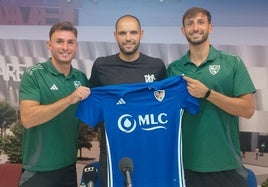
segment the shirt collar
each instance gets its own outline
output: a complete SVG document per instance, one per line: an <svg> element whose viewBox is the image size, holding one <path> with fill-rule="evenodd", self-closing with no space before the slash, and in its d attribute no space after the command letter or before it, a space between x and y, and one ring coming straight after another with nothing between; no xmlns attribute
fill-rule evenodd
<svg viewBox="0 0 268 187"><path fill-rule="evenodd" d="M65 76L57 70L53 64L50 58L46 63L45 63L47 67L51 74L55 75L56 76ZM75 74L73 70L73 68L71 65L71 69L69 75L65 78L70 78L75 77Z"/></svg>
<svg viewBox="0 0 268 187"><path fill-rule="evenodd" d="M217 51L214 46L210 45L210 50L208 56L206 60L203 64L204 64L210 61L214 61L215 60L217 55ZM190 59L190 51L189 49L184 57L184 62L183 60L184 65L189 64L187 63L192 63Z"/></svg>

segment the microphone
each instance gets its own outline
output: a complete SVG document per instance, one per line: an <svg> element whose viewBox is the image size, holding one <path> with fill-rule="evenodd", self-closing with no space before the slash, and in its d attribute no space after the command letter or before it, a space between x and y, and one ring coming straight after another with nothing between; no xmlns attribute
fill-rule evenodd
<svg viewBox="0 0 268 187"><path fill-rule="evenodd" d="M132 158L124 157L120 160L119 164L119 168L120 170L123 174L125 178L125 187L132 187L132 183L131 174L133 170L133 163L131 159Z"/></svg>
<svg viewBox="0 0 268 187"><path fill-rule="evenodd" d="M96 184L98 177L98 171L94 164L90 164L86 165L83 169L83 172L82 177L84 180L82 184L81 183L80 187L94 187L95 183Z"/></svg>

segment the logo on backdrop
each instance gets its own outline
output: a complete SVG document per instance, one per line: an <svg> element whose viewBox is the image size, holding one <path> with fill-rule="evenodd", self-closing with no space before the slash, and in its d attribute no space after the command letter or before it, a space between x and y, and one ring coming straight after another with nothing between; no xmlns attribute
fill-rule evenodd
<svg viewBox="0 0 268 187"><path fill-rule="evenodd" d="M20 82L23 73L27 67L25 64L11 63L7 63L4 61L0 61L0 78L2 77L4 81L8 81L12 80L16 82Z"/></svg>

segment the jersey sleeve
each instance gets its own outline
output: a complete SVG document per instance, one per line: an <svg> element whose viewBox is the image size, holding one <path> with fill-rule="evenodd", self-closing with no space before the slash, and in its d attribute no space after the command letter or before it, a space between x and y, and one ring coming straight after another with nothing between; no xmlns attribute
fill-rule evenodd
<svg viewBox="0 0 268 187"><path fill-rule="evenodd" d="M179 97L184 96L183 99L184 97L183 102L184 100L183 108L187 110L190 113L194 115L195 114L198 112L200 107L199 100L198 98L194 97L188 92L187 87L187 83L183 78L182 76L176 76L179 77L181 81L179 81L180 89L179 88L180 92Z"/></svg>
<svg viewBox="0 0 268 187"><path fill-rule="evenodd" d="M241 95L251 93L255 93L256 91L255 87L250 76L246 67L244 63L240 57L236 57L237 60L236 61L235 71L234 80L234 95L237 97Z"/></svg>
<svg viewBox="0 0 268 187"><path fill-rule="evenodd" d="M196 114L199 110L200 105L199 104L199 99L196 98L192 96L187 92L188 93L186 98L185 101L186 102L185 107L191 114Z"/></svg>
<svg viewBox="0 0 268 187"><path fill-rule="evenodd" d="M98 123L102 121L103 121L103 111L101 106L101 100L98 99L98 97L95 97L94 93L91 92L90 96L86 99L80 102L76 111L76 117L87 125L93 127Z"/></svg>
<svg viewBox="0 0 268 187"><path fill-rule="evenodd" d="M27 71L25 71L22 77L21 83L20 85L19 98L20 102L22 100L33 100L39 102L40 102L40 90L37 82L35 81L37 80L34 73L28 73L30 72L28 71L32 72L31 71L30 67Z"/></svg>

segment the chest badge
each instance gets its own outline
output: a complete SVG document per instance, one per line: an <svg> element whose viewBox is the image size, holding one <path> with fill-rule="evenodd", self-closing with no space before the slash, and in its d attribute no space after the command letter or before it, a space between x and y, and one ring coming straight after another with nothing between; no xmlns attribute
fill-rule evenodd
<svg viewBox="0 0 268 187"><path fill-rule="evenodd" d="M77 88L81 86L81 82L79 81L74 81L73 83L75 88Z"/></svg>
<svg viewBox="0 0 268 187"><path fill-rule="evenodd" d="M216 75L219 71L220 69L220 65L210 65L209 68L209 70L212 75Z"/></svg>
<svg viewBox="0 0 268 187"><path fill-rule="evenodd" d="M165 90L156 90L158 91L154 91L154 95L155 97L158 101L162 101L164 99L165 95Z"/></svg>

